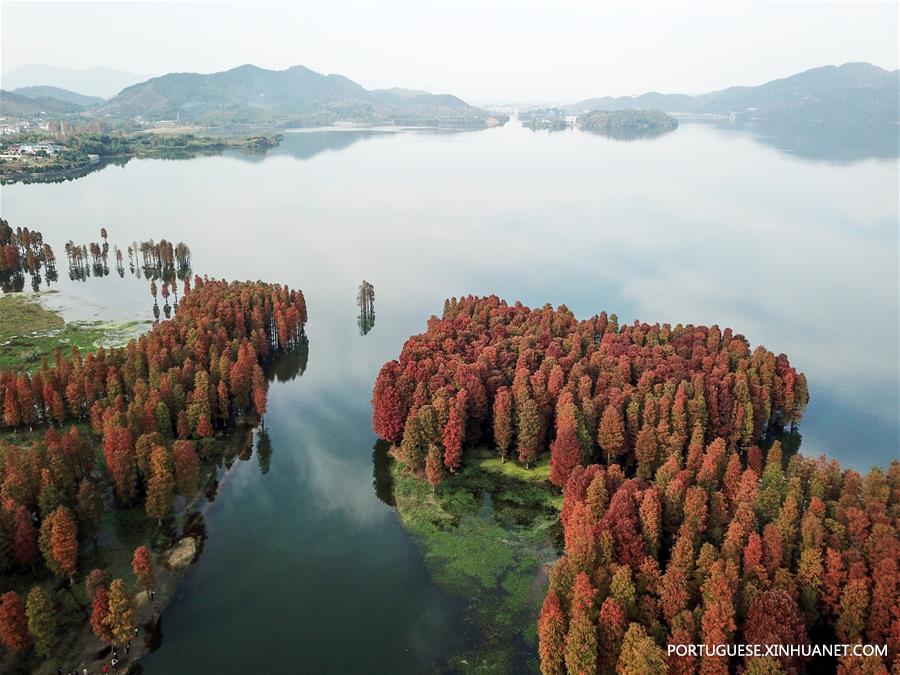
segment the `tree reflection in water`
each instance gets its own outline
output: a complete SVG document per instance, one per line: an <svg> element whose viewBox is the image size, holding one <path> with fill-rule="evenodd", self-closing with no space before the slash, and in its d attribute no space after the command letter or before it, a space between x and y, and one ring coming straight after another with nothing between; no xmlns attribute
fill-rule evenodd
<svg viewBox="0 0 900 675"><path fill-rule="evenodd" d="M5 220L0 219L0 288L6 293L23 291L25 286L25 274L30 275L32 291L40 291L41 283L45 280L48 287L58 279L55 265L56 259L51 247L44 243L41 232L19 227L14 231ZM45 273L42 277L42 268Z"/></svg>

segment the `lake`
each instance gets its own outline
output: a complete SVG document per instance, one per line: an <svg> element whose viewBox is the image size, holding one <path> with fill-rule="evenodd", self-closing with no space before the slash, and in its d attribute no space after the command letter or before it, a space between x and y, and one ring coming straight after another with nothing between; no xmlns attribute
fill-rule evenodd
<svg viewBox="0 0 900 675"><path fill-rule="evenodd" d="M162 646L141 662L147 673L341 672L421 672L470 640L459 602L431 583L421 553L396 519L382 475L384 457L375 451L369 400L377 372L451 295L492 293L533 306L565 304L582 318L606 309L625 321L719 323L789 358L808 377L811 400L800 426L804 454L826 454L859 471L898 458L898 386L898 183L896 149L856 152L825 134L820 144L804 134L802 147L792 148L791 137L692 122L657 138L624 142L576 131L532 132L513 122L501 128L465 133L333 129L286 133L282 144L263 157L232 155L177 161L141 160L108 167L68 183L3 186L2 214L12 225L41 230L60 260L59 302L73 318L147 319L154 303L143 280L116 277L69 281L63 244L97 242L101 225L123 250L133 240L166 238L191 245L194 271L211 276L279 282L304 290L309 309L309 361L271 384L265 426L272 453L269 462L237 461L205 515L205 548L162 617ZM375 324L364 336L358 324L357 289L364 278L375 286Z"/></svg>

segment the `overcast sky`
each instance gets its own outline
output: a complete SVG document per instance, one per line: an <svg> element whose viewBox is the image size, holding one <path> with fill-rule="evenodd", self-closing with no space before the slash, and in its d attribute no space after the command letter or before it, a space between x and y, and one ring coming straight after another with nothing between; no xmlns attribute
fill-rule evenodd
<svg viewBox="0 0 900 675"><path fill-rule="evenodd" d="M821 65L865 60L890 69L898 68L898 3L777 3L769 2L682 4L494 4L432 3L422 4L136 3L50 3L0 2L2 29L2 73L32 62L75 68L102 66L156 75L174 71L213 72L248 63L279 70L298 63L324 73L341 73L368 88L397 86L453 93L471 102L573 101L593 96L635 94L650 91L697 93L737 84L756 84Z"/></svg>

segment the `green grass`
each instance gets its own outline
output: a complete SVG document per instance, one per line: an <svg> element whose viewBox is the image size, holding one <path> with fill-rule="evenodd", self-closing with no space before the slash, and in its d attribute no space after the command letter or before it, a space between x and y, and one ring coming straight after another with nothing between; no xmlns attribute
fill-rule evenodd
<svg viewBox="0 0 900 675"><path fill-rule="evenodd" d="M543 567L557 557L559 495L547 480L549 466L526 470L511 461L502 463L486 449L467 452L463 470L446 478L433 494L426 481L408 472L400 463L393 463L394 495L401 520L420 545L431 576L439 586L465 600L467 617L473 626L477 644L454 658L448 668L473 672L516 672L536 670L536 621L544 588Z"/></svg>
<svg viewBox="0 0 900 675"><path fill-rule="evenodd" d="M75 345L83 352L91 351L100 346L115 346L123 344L135 334L145 322L131 322L120 324L99 322L65 322L59 313L45 308L31 295L16 294L0 296L0 369L36 371L40 366L43 358L52 361L54 350L58 347L67 353Z"/></svg>
<svg viewBox="0 0 900 675"><path fill-rule="evenodd" d="M0 297L0 339L5 339L19 335L27 335L37 331L43 331L61 327L64 323L63 319L57 313L47 309L27 296L7 294Z"/></svg>

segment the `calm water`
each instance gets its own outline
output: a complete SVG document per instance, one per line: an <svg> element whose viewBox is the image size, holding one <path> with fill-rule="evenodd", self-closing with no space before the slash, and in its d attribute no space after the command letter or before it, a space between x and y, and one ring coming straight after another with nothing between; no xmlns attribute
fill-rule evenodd
<svg viewBox="0 0 900 675"><path fill-rule="evenodd" d="M266 425L272 447L271 470L264 474L257 460L236 463L204 519L209 539L162 621L162 647L142 662L149 673L240 673L257 671L416 672L440 660L464 641L459 605L430 582L420 554L373 486L373 444L368 403L376 372L450 295L492 293L532 305L565 303L582 318L604 309L623 319L730 325L756 343L786 354L808 376L812 400L801 426L805 454L826 453L861 471L898 457L898 168L895 151L851 152L823 141L820 152L807 135L796 152L786 138L695 123L653 140L621 142L577 132L533 133L512 123L503 128L463 134L326 131L292 133L266 158L230 156L179 161L139 160L63 184L2 187L2 214L10 223L40 229L61 258L60 277L66 277L63 243L97 241L100 226L108 227L111 244L162 237L191 244L195 270L212 276L279 281L305 290L310 315L308 364L302 375L271 385ZM113 277L80 283L62 279L59 301L74 315L145 319L153 302L143 282ZM375 284L375 327L361 337L355 295L363 278Z"/></svg>

